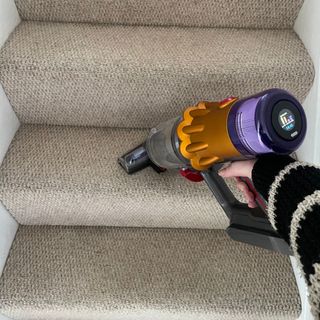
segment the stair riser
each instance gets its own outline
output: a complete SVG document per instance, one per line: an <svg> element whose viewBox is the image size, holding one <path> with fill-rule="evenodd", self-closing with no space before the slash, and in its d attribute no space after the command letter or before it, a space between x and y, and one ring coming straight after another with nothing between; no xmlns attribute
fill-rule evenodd
<svg viewBox="0 0 320 320"><path fill-rule="evenodd" d="M189 75L185 72L177 73L171 75L167 72L157 71L153 75L140 73L131 75L127 73L116 79L85 74L69 74L52 72L26 71L18 72L14 70L14 78L12 73L2 73L4 87L12 105L22 123L65 125L140 128L149 128L180 114L184 108L203 100L219 100L231 95L242 97L274 87L285 89L294 94L300 101L304 101L309 85L308 83L301 84L297 81L278 79L277 74L271 71L259 83L248 72L244 71L240 79L234 79L233 74L227 75L222 79L218 74ZM110 70L109 73L116 73L120 70ZM297 79L305 76L296 74ZM26 106L35 106L27 109Z"/></svg>
<svg viewBox="0 0 320 320"><path fill-rule="evenodd" d="M247 1L241 0L200 0L196 1L184 0L155 0L151 1L145 0L118 0L114 1L88 0L51 0L49 6L48 2L41 0L16 0L17 7L22 18L26 20L32 20L66 22L86 22L116 24L153 25L172 26L223 27L250 28L291 28L304 0L284 0L280 1L276 0L251 0Z"/></svg>
<svg viewBox="0 0 320 320"><path fill-rule="evenodd" d="M289 91L302 102L308 92L313 80L313 67L304 47L292 31L262 31L223 29L198 29L131 27L110 27L79 24L29 23L21 24L0 54L0 79L14 109L22 122L42 124L148 128L177 115L187 106L195 104L200 100L218 100L232 95L241 97L273 87L283 88Z"/></svg>

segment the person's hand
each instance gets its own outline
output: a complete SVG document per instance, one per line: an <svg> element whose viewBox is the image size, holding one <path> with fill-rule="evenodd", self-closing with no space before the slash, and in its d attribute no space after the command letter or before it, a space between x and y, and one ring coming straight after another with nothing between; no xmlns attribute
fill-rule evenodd
<svg viewBox="0 0 320 320"><path fill-rule="evenodd" d="M254 194L251 192L246 183L242 181L239 177L246 177L252 179L252 170L256 161L257 160L247 160L243 161L238 161L232 162L228 167L224 168L219 171L219 175L225 178L232 178L232 177L236 179L238 189L242 192L247 202L249 207L252 208L257 207L255 200Z"/></svg>

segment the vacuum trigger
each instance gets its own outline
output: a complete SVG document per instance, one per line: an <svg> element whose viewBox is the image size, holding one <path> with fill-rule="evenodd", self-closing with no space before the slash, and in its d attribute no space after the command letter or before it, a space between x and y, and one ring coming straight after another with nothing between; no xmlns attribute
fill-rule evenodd
<svg viewBox="0 0 320 320"><path fill-rule="evenodd" d="M186 169L180 169L179 171L182 176L189 180L193 182L200 182L204 180L200 172L185 168Z"/></svg>

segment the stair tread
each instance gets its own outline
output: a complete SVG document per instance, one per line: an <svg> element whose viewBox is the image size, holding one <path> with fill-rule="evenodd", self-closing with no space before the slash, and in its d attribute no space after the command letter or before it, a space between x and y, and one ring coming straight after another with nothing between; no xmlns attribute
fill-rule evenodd
<svg viewBox="0 0 320 320"><path fill-rule="evenodd" d="M143 129L98 128L34 125L22 125L17 134L8 152L0 169L0 199L18 222L24 224L136 226L161 227L226 228L228 220L204 183L192 183L175 172L167 172L160 175L150 168L133 175L127 175L117 162L118 157L144 141L148 132Z"/></svg>
<svg viewBox="0 0 320 320"><path fill-rule="evenodd" d="M178 114L184 108L201 100L219 100L231 95L243 97L273 87L286 89L296 95L298 99L303 100L308 92L313 80L313 66L305 48L293 30L265 30L235 29L117 26L94 25L81 23L22 22L14 32L0 53L0 79L13 107L21 121L27 123L40 123L58 125L106 126L115 127L149 127Z"/></svg>
<svg viewBox="0 0 320 320"><path fill-rule="evenodd" d="M204 319L217 320L296 319L300 311L300 302L289 258L272 252L232 241L220 230L146 229L140 228L69 227L47 226L20 226L0 282L0 312L14 319L57 319L62 317L70 319L140 319Z"/></svg>
<svg viewBox="0 0 320 320"><path fill-rule="evenodd" d="M122 0L107 1L95 0L73 0L71 1L51 0L49 4L41 0L15 0L20 16L25 20L34 20L49 21L111 23L116 24L161 25L196 26L218 27L275 28L285 28L292 27L304 0L284 0L280 1L276 0L252 0L248 1L238 0L199 0L195 2L188 0L159 0L155 1L145 0L126 1Z"/></svg>

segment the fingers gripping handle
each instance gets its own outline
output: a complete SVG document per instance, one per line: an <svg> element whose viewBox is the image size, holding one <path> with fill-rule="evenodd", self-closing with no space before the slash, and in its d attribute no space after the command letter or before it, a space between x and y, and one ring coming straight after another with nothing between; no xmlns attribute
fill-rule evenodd
<svg viewBox="0 0 320 320"><path fill-rule="evenodd" d="M225 182L218 174L218 170L221 168L221 164L214 166L207 171L202 172L202 175L209 188L230 220L230 224L226 231L232 239L271 250L280 252L287 255L291 255L291 251L288 245L272 227L264 210L260 206L260 202L258 208L250 208L245 204L238 201ZM249 187L252 191L253 186L249 179L250 184ZM255 198L258 200L258 196Z"/></svg>
<svg viewBox="0 0 320 320"><path fill-rule="evenodd" d="M254 186L252 182L249 178L245 177L241 177L240 180L246 184L249 190L253 193L255 200L256 203L265 213L267 209L265 200L264 199L257 191Z"/></svg>

